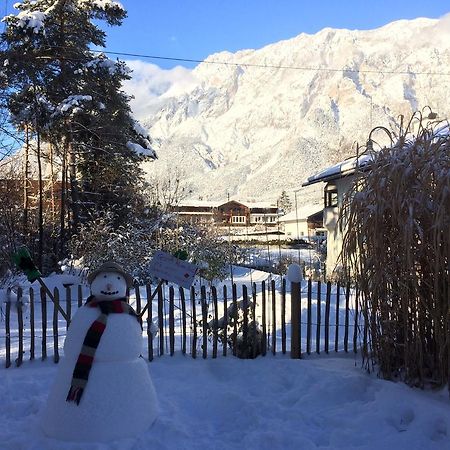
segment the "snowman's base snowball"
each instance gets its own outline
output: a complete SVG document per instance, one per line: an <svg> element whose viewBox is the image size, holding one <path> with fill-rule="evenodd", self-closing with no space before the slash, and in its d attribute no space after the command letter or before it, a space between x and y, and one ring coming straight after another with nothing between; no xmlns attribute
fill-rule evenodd
<svg viewBox="0 0 450 450"><path fill-rule="evenodd" d="M156 394L148 370L147 363L141 358L123 362L94 362L90 374L88 382L79 405L65 400L69 391L75 360L65 358L60 361L60 366L46 406L41 417L41 427L46 435L56 439L70 441L107 441L134 436L147 430L157 417L158 408Z"/></svg>

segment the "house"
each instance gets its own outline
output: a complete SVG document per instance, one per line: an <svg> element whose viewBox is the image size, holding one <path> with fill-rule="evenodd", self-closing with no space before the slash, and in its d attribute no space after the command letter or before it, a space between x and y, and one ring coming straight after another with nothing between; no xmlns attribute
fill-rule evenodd
<svg viewBox="0 0 450 450"><path fill-rule="evenodd" d="M328 269L328 273L331 273L336 267L343 244L343 239L345 235L345 225L339 219L344 197L351 187L357 176L357 172L369 170L371 158L370 155L365 154L358 157L353 157L332 166L308 178L302 186L307 186L321 182L325 183L324 190L323 226L327 232L327 257L326 262Z"/></svg>
<svg viewBox="0 0 450 450"><path fill-rule="evenodd" d="M324 239L326 230L323 227L323 205L319 204L302 206L283 216L279 219L281 227L284 232L286 239L297 240L297 239L312 240L320 240Z"/></svg>
<svg viewBox="0 0 450 450"><path fill-rule="evenodd" d="M175 207L174 211L178 213L180 219L193 223L213 224L217 226L226 226L241 227L262 225L263 226L276 226L278 222L278 208L268 203L243 203L236 200L231 200L224 202L206 202L193 200L191 201L186 201Z"/></svg>

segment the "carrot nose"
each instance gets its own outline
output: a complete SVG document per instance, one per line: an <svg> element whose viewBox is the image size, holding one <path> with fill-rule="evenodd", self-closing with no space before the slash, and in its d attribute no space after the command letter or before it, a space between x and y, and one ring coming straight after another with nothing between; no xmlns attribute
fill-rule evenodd
<svg viewBox="0 0 450 450"><path fill-rule="evenodd" d="M112 288L112 284L111 283L107 283L106 286L107 291L111 291Z"/></svg>

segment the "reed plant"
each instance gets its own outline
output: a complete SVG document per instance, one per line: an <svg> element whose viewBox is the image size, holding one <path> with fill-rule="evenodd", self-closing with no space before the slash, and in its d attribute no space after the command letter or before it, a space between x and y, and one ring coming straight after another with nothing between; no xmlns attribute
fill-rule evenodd
<svg viewBox="0 0 450 450"><path fill-rule="evenodd" d="M370 155L369 169L358 171L353 187L344 200L340 225L345 231L341 263L346 273L356 281L360 312L363 316L362 348L364 363L368 369L376 369L384 379L401 380L413 386L442 386L448 383L450 375L450 305L449 291L450 215L450 135L448 122L427 122L417 112L405 128L401 127L399 135L389 134L392 144L374 151L370 137L365 151ZM410 127L418 124L418 131L412 136Z"/></svg>

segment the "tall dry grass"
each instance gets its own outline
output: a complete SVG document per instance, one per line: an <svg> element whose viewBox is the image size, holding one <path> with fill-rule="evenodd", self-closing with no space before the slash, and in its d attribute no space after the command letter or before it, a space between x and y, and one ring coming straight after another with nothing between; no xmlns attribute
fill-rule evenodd
<svg viewBox="0 0 450 450"><path fill-rule="evenodd" d="M424 125L420 115L415 115L414 120L418 119L419 129L415 137L408 139L409 126L396 137L390 136L396 144L375 152L370 141L367 151L372 153L371 170L359 173L352 190L344 202L341 223L346 229L341 261L348 275L357 280L360 310L366 320L363 335L363 357L368 369L376 367L384 378L402 380L414 386L436 385L441 386L448 382L450 375L450 303L449 292L450 214L450 137L448 121Z"/></svg>

